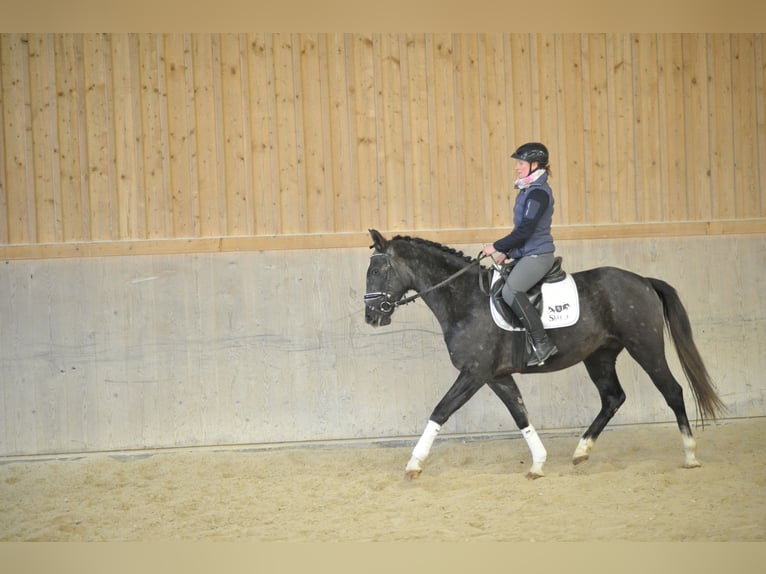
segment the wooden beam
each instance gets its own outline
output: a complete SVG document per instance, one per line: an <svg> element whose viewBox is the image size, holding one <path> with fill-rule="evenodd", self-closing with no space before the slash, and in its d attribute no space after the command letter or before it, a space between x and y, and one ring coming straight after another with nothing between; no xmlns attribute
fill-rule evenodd
<svg viewBox="0 0 766 574"><path fill-rule="evenodd" d="M249 251L272 251L312 249L361 248L370 245L369 233L365 232L334 233L190 238L32 244L26 243L0 245L0 260L13 260L172 254ZM662 223L554 226L553 232L556 241L609 239L622 238L712 236L739 234L766 234L766 218L742 220L725 220L662 224ZM379 230L386 235L413 235L450 245L454 244L489 243L508 231L504 228L468 228L460 229L395 231Z"/></svg>

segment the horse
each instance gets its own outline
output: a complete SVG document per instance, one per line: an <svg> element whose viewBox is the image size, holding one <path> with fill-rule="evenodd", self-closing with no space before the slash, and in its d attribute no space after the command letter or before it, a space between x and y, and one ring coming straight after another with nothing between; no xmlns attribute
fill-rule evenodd
<svg viewBox="0 0 766 574"><path fill-rule="evenodd" d="M532 465L525 477L534 480L543 476L547 452L535 428L530 424L527 410L513 374L555 372L583 362L600 395L601 407L595 418L579 439L571 461L576 465L587 461L598 437L626 399L616 372L616 362L619 354L625 349L648 375L674 414L682 439L685 469L701 466L696 456L696 444L687 415L682 388L671 372L665 355L664 332L667 327L692 392L701 425L708 419L716 419L725 409L695 344L688 315L674 287L659 279L645 277L617 267L601 267L570 273L578 291L580 318L571 326L548 330L548 335L559 350L541 365L520 367L513 357L518 338L494 324L486 293L479 287L481 275L490 269L480 264L480 258L471 258L450 247L417 237L396 236L388 241L378 230L370 229L372 253L366 275L365 322L374 327L389 325L396 308L421 297L438 320L452 363L460 374L433 410L405 468L405 477L412 479L420 476L436 436L448 419L486 384L504 404L524 437L532 456ZM417 293L404 298L412 289Z"/></svg>

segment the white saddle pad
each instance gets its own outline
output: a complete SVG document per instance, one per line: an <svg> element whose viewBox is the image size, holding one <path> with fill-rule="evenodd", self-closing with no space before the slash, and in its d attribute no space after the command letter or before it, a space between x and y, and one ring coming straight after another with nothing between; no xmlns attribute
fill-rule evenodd
<svg viewBox="0 0 766 574"><path fill-rule="evenodd" d="M541 317L544 328L549 329L566 327L575 324L579 318L579 298L576 285L571 275L567 274L564 280L553 283L544 283L542 287L543 309ZM518 329L508 323L497 309L494 300L490 297L490 308L493 319L500 328L511 331ZM492 281L493 286L500 278L499 273L494 270Z"/></svg>

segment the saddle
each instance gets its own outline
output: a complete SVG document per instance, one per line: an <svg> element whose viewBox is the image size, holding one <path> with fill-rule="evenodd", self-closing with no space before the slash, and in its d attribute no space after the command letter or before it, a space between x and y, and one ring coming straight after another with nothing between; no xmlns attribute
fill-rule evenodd
<svg viewBox="0 0 766 574"><path fill-rule="evenodd" d="M495 307L505 321L516 329L523 329L522 323L502 297L501 293L507 277L515 266L518 261L514 260L503 264L500 271L500 279L491 284L491 277L494 269L489 269L489 294ZM553 264L546 274L531 289L527 291L527 295L530 301L540 314L542 311L543 300L541 296L543 283L556 283L562 281L567 278L567 274L562 267L562 256L556 256Z"/></svg>

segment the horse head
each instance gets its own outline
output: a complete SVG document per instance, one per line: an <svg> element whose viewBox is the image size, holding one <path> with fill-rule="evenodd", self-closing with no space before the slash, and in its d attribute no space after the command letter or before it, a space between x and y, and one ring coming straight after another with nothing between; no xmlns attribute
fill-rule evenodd
<svg viewBox="0 0 766 574"><path fill-rule="evenodd" d="M366 276L365 313L365 321L372 326L384 326L391 323L391 317L403 296L411 287L404 282L402 275L397 269L394 255L389 248L390 244L377 230L371 229L369 231L374 243L371 247L374 251L371 257Z"/></svg>

